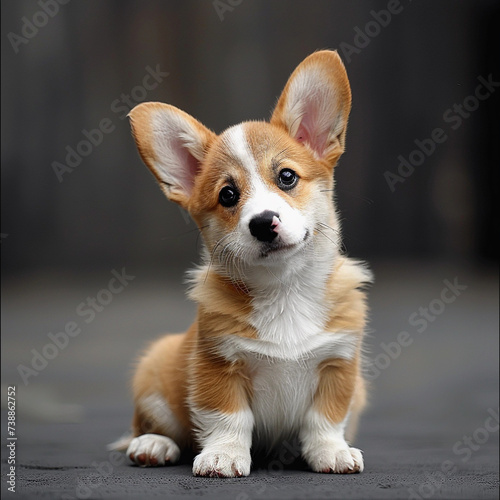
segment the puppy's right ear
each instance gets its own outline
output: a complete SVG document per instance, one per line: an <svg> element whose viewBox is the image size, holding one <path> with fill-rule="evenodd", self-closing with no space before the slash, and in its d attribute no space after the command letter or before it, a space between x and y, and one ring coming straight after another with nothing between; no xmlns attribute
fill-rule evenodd
<svg viewBox="0 0 500 500"><path fill-rule="evenodd" d="M216 138L215 134L189 115L174 107L163 103L148 102L140 104L131 110L129 114L133 134L140 154L144 162L153 173L165 194L169 199L178 203L186 209L196 177L210 144Z"/></svg>

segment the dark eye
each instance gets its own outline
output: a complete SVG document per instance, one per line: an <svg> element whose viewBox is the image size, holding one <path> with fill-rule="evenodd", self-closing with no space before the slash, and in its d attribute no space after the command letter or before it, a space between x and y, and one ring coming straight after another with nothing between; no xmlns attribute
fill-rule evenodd
<svg viewBox="0 0 500 500"><path fill-rule="evenodd" d="M219 194L219 201L222 206L226 207L230 207L235 206L239 199L239 192L235 188L228 186L224 186L221 190Z"/></svg>
<svg viewBox="0 0 500 500"><path fill-rule="evenodd" d="M281 170L278 177L278 186L283 190L288 190L294 188L298 181L298 175L292 170L287 168Z"/></svg>

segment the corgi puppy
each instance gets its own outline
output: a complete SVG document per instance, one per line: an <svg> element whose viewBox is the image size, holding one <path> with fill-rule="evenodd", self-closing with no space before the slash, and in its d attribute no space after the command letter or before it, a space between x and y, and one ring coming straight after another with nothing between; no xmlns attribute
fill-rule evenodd
<svg viewBox="0 0 500 500"><path fill-rule="evenodd" d="M372 279L365 266L342 255L339 223L333 200L333 169L344 150L347 123L351 105L351 91L344 66L336 51L319 51L306 58L293 72L280 97L269 122L251 121L230 127L218 136L186 113L170 105L151 102L139 104L130 113L132 130L140 155L157 180L166 197L186 209L197 224L204 243L202 265L190 273L190 298L197 302L197 317L186 333L164 336L149 347L138 363L133 380L134 405L133 434L126 453L139 466L160 466L177 462L182 448L190 446L199 452L193 463L193 475L213 477L241 477L250 474L252 446L274 447L284 439L296 438L300 441L302 456L313 471L324 473L353 473L363 471L362 452L350 446L358 415L365 402L365 387L361 369L361 353L366 317L364 285Z"/></svg>

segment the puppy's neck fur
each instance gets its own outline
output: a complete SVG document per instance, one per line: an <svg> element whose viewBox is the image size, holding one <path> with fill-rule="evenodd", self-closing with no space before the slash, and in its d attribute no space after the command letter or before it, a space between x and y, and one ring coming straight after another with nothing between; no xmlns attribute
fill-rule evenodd
<svg viewBox="0 0 500 500"><path fill-rule="evenodd" d="M341 258L334 232L331 237L321 230L312 237L307 245L294 255L290 262L261 265L240 265L229 266L207 260L205 264L190 274L194 287L191 295L202 305L210 300L210 306L213 307L210 290L213 285L213 277L231 283L235 290L247 297L252 311L247 320L250 325L258 332L258 339L263 342L281 345L280 352L290 355L295 352L294 346L305 344L311 337L324 330L325 325L331 313L331 304L326 299L328 295L327 290L335 268Z"/></svg>

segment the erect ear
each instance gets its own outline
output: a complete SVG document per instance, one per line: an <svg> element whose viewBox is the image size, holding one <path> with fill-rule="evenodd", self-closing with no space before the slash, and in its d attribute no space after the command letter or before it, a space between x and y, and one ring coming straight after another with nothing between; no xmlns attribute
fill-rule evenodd
<svg viewBox="0 0 500 500"><path fill-rule="evenodd" d="M290 77L279 99L271 119L271 123L282 127L295 139L310 149L317 158L326 160L333 165L344 151L347 122L351 106L351 92L345 68L337 52L325 50L314 53L306 58L295 70Z"/></svg>
<svg viewBox="0 0 500 500"><path fill-rule="evenodd" d="M215 134L209 130L188 114L170 105L153 102L147 102L134 107L129 114L133 134L140 154L144 162L153 173L167 197L186 208L194 183L195 178L211 141L215 138Z"/></svg>

